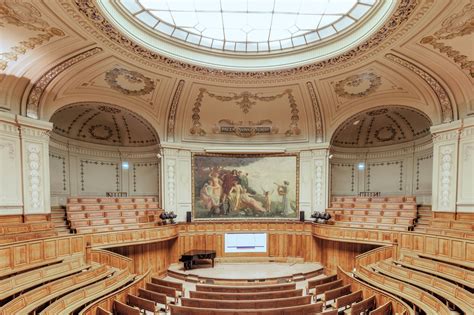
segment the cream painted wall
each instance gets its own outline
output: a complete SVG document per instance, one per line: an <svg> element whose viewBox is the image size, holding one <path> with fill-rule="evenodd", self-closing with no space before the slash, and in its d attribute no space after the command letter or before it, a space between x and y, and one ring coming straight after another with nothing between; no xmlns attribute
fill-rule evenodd
<svg viewBox="0 0 474 315"><path fill-rule="evenodd" d="M68 196L105 196L106 192L127 192L129 196L136 196L140 195L155 196L159 195L160 185L160 161L156 156L158 148L114 148L96 145L70 140L66 140L61 137L55 136L51 141L49 156L49 161L51 172L51 201L53 206L66 204ZM122 167L122 161L127 161L129 165L128 170Z"/></svg>
<svg viewBox="0 0 474 315"><path fill-rule="evenodd" d="M426 139L413 143L382 148L374 148L369 151L361 149L352 149L332 148L333 157L330 162L331 167L330 174L330 188L332 196L341 195L357 195L361 192L380 192L384 195L416 195L418 204L431 204L433 151L431 140ZM364 168L359 170L358 163L364 163Z"/></svg>

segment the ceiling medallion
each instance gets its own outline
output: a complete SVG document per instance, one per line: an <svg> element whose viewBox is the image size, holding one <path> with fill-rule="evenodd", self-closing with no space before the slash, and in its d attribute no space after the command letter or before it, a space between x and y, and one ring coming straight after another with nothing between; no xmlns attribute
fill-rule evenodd
<svg viewBox="0 0 474 315"><path fill-rule="evenodd" d="M375 131L374 137L379 141L381 142L385 142L394 140L395 136L396 136L397 132L392 126L385 126Z"/></svg>
<svg viewBox="0 0 474 315"><path fill-rule="evenodd" d="M132 71L122 68L116 68L107 72L105 76L105 80L111 88L120 92L123 94L133 96L139 96L149 94L155 88L155 84L153 80L136 71ZM122 86L123 80L124 80L132 86L140 85L140 89L131 89L127 87Z"/></svg>
<svg viewBox="0 0 474 315"><path fill-rule="evenodd" d="M346 78L338 82L335 87L335 93L339 96L344 98L351 99L363 97L373 93L380 87L381 83L381 77L373 73L363 73L361 74L353 75Z"/></svg>
<svg viewBox="0 0 474 315"><path fill-rule="evenodd" d="M90 127L88 131L89 131L90 136L94 138L94 139L106 141L110 139L113 135L113 129L108 126L104 125L100 124L102 125L94 125Z"/></svg>

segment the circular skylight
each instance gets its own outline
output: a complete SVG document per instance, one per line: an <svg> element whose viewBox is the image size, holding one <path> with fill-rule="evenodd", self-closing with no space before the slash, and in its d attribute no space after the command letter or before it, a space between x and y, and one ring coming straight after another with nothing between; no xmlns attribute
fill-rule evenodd
<svg viewBox="0 0 474 315"><path fill-rule="evenodd" d="M278 51L310 44L333 37L356 24L371 12L379 0L118 0L128 13L150 28L164 35L184 42L203 47L224 51L250 53Z"/></svg>

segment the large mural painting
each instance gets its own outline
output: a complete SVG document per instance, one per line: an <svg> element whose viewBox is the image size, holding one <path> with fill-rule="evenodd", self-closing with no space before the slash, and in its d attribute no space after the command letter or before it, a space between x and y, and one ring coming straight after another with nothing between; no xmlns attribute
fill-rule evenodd
<svg viewBox="0 0 474 315"><path fill-rule="evenodd" d="M283 218L297 219L298 209L298 167L299 163L297 155L276 155L194 154L193 159L193 215L195 219L235 219L258 218L264 219Z"/></svg>

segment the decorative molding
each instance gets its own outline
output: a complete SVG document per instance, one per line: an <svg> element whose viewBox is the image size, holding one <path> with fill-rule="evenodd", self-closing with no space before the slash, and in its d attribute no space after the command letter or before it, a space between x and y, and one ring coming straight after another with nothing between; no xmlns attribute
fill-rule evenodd
<svg viewBox="0 0 474 315"><path fill-rule="evenodd" d="M26 104L26 108L27 116L34 119L38 119L39 105L40 101L47 86L60 74L72 66L79 62L97 54L103 51L103 49L96 47L83 52L78 54L57 65L42 75L40 79L33 84L33 87L29 93L28 98Z"/></svg>
<svg viewBox="0 0 474 315"><path fill-rule="evenodd" d="M420 164L422 161L429 160L433 158L433 154L429 154L429 155L421 157L418 157L416 160L416 190L419 190L420 178Z"/></svg>
<svg viewBox="0 0 474 315"><path fill-rule="evenodd" d="M440 105L440 109L442 113L442 119L443 123L448 123L454 120L455 115L454 114L453 106L449 97L446 91L442 85L431 75L414 64L393 54L389 53L384 56L388 59L406 68L416 74L426 82L431 88L436 95L438 99Z"/></svg>
<svg viewBox="0 0 474 315"><path fill-rule="evenodd" d="M123 94L131 96L140 96L148 94L152 92L155 88L155 82L151 79L140 73L136 71L132 71L122 68L115 68L105 73L105 80L109 85L113 89ZM132 84L140 84L143 86L137 90L131 90L125 87L121 86L118 80L119 77L123 77L127 81Z"/></svg>
<svg viewBox="0 0 474 315"><path fill-rule="evenodd" d="M30 204L31 210L37 211L41 210L42 203L41 188L42 184L41 173L41 164L42 162L40 158L41 148L41 144L35 144L31 143L26 145L27 157L27 169L29 181L29 188Z"/></svg>
<svg viewBox="0 0 474 315"><path fill-rule="evenodd" d="M172 99L170 108L168 116L167 133L167 137L168 141L174 141L175 133L174 135L175 130L176 120L177 109L181 95L182 91L183 91L185 82L184 80L179 81Z"/></svg>
<svg viewBox="0 0 474 315"><path fill-rule="evenodd" d="M312 82L308 81L306 84L310 96L313 109L314 116L314 120L316 131L316 140L318 143L323 141L323 121L321 113L320 105L319 104L314 86Z"/></svg>
<svg viewBox="0 0 474 315"><path fill-rule="evenodd" d="M137 179L136 172L138 167L150 167L157 166L159 173L159 167L158 169L159 163L160 162L142 162L140 163L133 163L133 169L132 167L133 176L132 174L133 180L133 192L136 192L137 190L137 186L136 188L137 183ZM158 178L160 178L159 175L158 173Z"/></svg>
<svg viewBox="0 0 474 315"><path fill-rule="evenodd" d="M84 166L88 164L94 165L109 166L115 166L116 178L116 191L119 192L120 190L120 180L119 163L103 161L80 159L80 163L81 191L85 191L85 179Z"/></svg>
<svg viewBox="0 0 474 315"><path fill-rule="evenodd" d="M230 79L251 79L255 80L270 79L273 83L276 78L283 80L301 74L307 74L311 76L333 66L354 62L355 57L360 57L366 53L373 54L393 43L396 39L387 40L387 38L394 34L400 25L408 20L419 4L417 0L402 0L388 21L374 34L366 41L346 52L326 60L290 69L269 71L228 71L204 67L190 64L162 56L136 43L124 35L107 20L93 0L74 0L76 7L95 27L91 27L83 21L79 22L86 30L93 32L95 36L105 42L112 41L108 45L114 50L154 67L158 67L183 74L187 74L191 72L200 77L205 77L217 81L221 81L225 78ZM61 0L61 4L68 13L73 15L75 20L81 19L72 9L70 3L66 0ZM397 34L404 34L411 27L407 27ZM422 17L423 12L413 18L417 20ZM430 4L423 8L425 12ZM386 40L386 45L381 44ZM379 50L374 51L375 47ZM142 57L137 59L136 56Z"/></svg>
<svg viewBox="0 0 474 315"><path fill-rule="evenodd" d="M464 70L468 71L471 78L474 78L474 61L467 59L470 58L452 47L441 42L442 40L451 39L458 37L462 37L474 33L474 26L472 22L474 15L474 4L471 2L466 4L461 11L450 16L441 23L442 28L432 35L424 37L420 41L420 43L430 45L435 49L439 50L440 53L445 54L449 57Z"/></svg>
<svg viewBox="0 0 474 315"><path fill-rule="evenodd" d="M452 171L453 167L454 159L453 155L454 151L452 146L446 146L440 148L440 160L439 169L440 175L439 180L440 190L438 198L439 202L441 206L440 210L449 209L450 205L451 197L451 191Z"/></svg>
<svg viewBox="0 0 474 315"><path fill-rule="evenodd" d="M202 127L200 114L202 102L205 95L223 102L235 101L235 103L242 110L243 114L248 114L253 106L256 105L256 101L270 102L280 98L286 95L290 106L291 122L288 130L285 131L285 136L299 135L301 131L298 126L299 118L299 110L291 89L287 89L283 92L272 96L261 96L257 93L253 93L246 91L239 94L231 93L231 96L219 95L210 92L204 88L200 88L192 109L192 126L189 131L191 135L205 136L207 133ZM259 134L256 131L248 133L240 133L234 130L231 134L247 137ZM249 127L253 125L262 125L262 122L272 122L266 119L256 123L249 122L249 124L244 126ZM220 122L229 121L225 119L221 119ZM232 123L238 126L238 123Z"/></svg>
<svg viewBox="0 0 474 315"><path fill-rule="evenodd" d="M63 178L62 176L63 187L63 191L67 191L67 181L66 162L66 157L49 152L50 159L51 158L59 159L62 163L62 172Z"/></svg>
<svg viewBox="0 0 474 315"><path fill-rule="evenodd" d="M4 52L0 52L0 70L5 70L11 61L16 61L19 55L25 54L28 50L32 50L37 46L50 41L54 37L61 37L65 36L64 31L55 27L51 27L47 21L43 19L40 11L30 3L17 1L4 1L0 3L0 27L5 27L4 20L8 24L24 28L29 31L36 32L35 36L26 39L18 43L18 45L11 47L9 51Z"/></svg>
<svg viewBox="0 0 474 315"><path fill-rule="evenodd" d="M339 96L348 99L354 99L364 97L369 95L373 93L381 86L382 82L381 77L373 73L369 72L360 74L352 75L336 83L334 89L335 93ZM364 81L368 81L369 85L365 90L358 92L351 92L346 90L347 87L353 87L351 88L359 87Z"/></svg>
<svg viewBox="0 0 474 315"><path fill-rule="evenodd" d="M166 176L167 182L166 180L167 188L167 200L166 204L170 207L174 207L175 205L175 197L176 195L175 190L175 186L176 180L175 175L176 160L172 159L167 159L166 166L167 172ZM167 209L165 210L172 211L177 209Z"/></svg>
<svg viewBox="0 0 474 315"><path fill-rule="evenodd" d="M373 167L382 166L399 165L400 169L399 178L399 191L403 191L403 161L394 161L392 162L377 162L367 163L367 191L370 192L371 174L371 168Z"/></svg>
<svg viewBox="0 0 474 315"><path fill-rule="evenodd" d="M323 192L325 179L323 176L324 162L323 160L316 160L315 163L315 205L317 206L324 205L324 196Z"/></svg>
<svg viewBox="0 0 474 315"><path fill-rule="evenodd" d="M331 163L331 167L350 167L351 169L351 192L354 192L355 190L355 167L353 163ZM331 177L333 177L333 172L331 172ZM331 188L332 192L334 190L332 186ZM331 184L335 181L331 180Z"/></svg>
<svg viewBox="0 0 474 315"><path fill-rule="evenodd" d="M0 143L0 149L6 149L8 152L9 159L15 159L15 147L12 142L7 143L3 142L5 143Z"/></svg>

